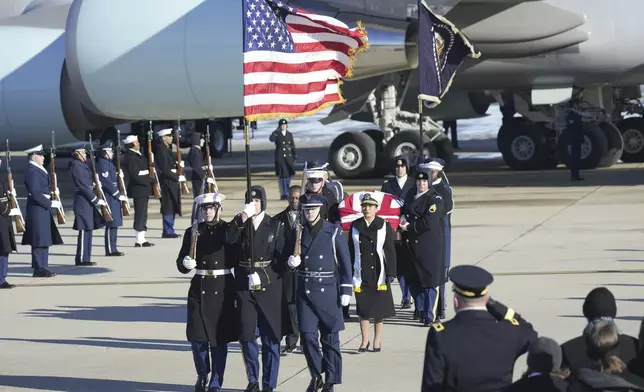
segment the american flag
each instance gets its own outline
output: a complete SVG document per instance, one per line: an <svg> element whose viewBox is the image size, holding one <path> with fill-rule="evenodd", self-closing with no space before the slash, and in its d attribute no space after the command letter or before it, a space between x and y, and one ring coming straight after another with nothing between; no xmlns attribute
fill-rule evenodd
<svg viewBox="0 0 644 392"><path fill-rule="evenodd" d="M364 29L359 23L357 28L351 29L345 24L333 18L303 11L277 0L244 0L244 116L249 121L283 118L292 118L303 115L310 115L330 105L344 102L340 90L340 78L350 77L355 54L367 47L367 37Z"/></svg>

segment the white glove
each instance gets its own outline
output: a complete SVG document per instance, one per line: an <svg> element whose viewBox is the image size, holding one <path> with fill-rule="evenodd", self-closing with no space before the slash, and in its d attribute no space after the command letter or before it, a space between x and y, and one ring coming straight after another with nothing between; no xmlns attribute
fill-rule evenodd
<svg viewBox="0 0 644 392"><path fill-rule="evenodd" d="M409 223L405 221L406 222L400 222L399 224L399 228L404 231L407 231L409 224Z"/></svg>
<svg viewBox="0 0 644 392"><path fill-rule="evenodd" d="M121 201L128 201L128 198L124 195L119 195L118 200Z"/></svg>
<svg viewBox="0 0 644 392"><path fill-rule="evenodd" d="M255 215L255 208L254 203L247 203L249 204L245 204L243 211L249 218Z"/></svg>
<svg viewBox="0 0 644 392"><path fill-rule="evenodd" d="M123 172L122 169L119 173L119 177L124 179L124 177L125 177Z"/></svg>
<svg viewBox="0 0 644 392"><path fill-rule="evenodd" d="M107 206L107 204L104 200L100 199L97 202L97 206Z"/></svg>
<svg viewBox="0 0 644 392"><path fill-rule="evenodd" d="M294 268L298 267L301 263L301 259L299 255L295 256L291 255L292 256L289 256L287 263L289 267Z"/></svg>
<svg viewBox="0 0 644 392"><path fill-rule="evenodd" d="M21 214L20 210L18 208L14 208L10 210L9 215L10 216L20 216Z"/></svg>
<svg viewBox="0 0 644 392"><path fill-rule="evenodd" d="M216 182L213 178L209 177L206 180L207 183L215 185L216 183Z"/></svg>
<svg viewBox="0 0 644 392"><path fill-rule="evenodd" d="M212 172L214 169L213 165L208 165L209 168Z"/></svg>
<svg viewBox="0 0 644 392"><path fill-rule="evenodd" d="M184 163L183 159L179 164L180 167L183 168L184 168L185 163Z"/></svg>
<svg viewBox="0 0 644 392"><path fill-rule="evenodd" d="M7 195L13 195L13 192L12 191L7 189L6 191Z"/></svg>
<svg viewBox="0 0 644 392"><path fill-rule="evenodd" d="M254 286L261 285L261 281L259 276L257 273L253 273L253 274L248 276L249 280L249 289L252 289L253 287Z"/></svg>
<svg viewBox="0 0 644 392"><path fill-rule="evenodd" d="M178 181L181 182L186 182L186 177L184 175L180 175L178 178Z"/></svg>
<svg viewBox="0 0 644 392"><path fill-rule="evenodd" d="M185 256L182 261L183 266L187 269L190 270L196 268L197 264L196 260L191 258L190 256Z"/></svg>
<svg viewBox="0 0 644 392"><path fill-rule="evenodd" d="M54 193L58 196L60 196L60 191L58 187L57 187Z"/></svg>
<svg viewBox="0 0 644 392"><path fill-rule="evenodd" d="M351 296L349 295L341 295L341 306L348 306L350 303Z"/></svg>
<svg viewBox="0 0 644 392"><path fill-rule="evenodd" d="M62 203L56 200L52 200L51 203L51 208L57 209L61 209L62 207Z"/></svg>

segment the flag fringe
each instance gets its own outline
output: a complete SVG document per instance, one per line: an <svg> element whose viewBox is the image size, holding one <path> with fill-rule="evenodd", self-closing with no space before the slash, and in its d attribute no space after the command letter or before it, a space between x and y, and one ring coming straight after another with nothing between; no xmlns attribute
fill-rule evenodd
<svg viewBox="0 0 644 392"><path fill-rule="evenodd" d="M473 59L477 59L481 57L481 52L477 51L466 36L462 33L460 29L457 28L454 24L444 17L433 12L427 4L426 0L422 0L422 4L426 9L429 12L444 23L448 25L451 29L453 33L459 35L463 41L470 51L471 52L467 55Z"/></svg>

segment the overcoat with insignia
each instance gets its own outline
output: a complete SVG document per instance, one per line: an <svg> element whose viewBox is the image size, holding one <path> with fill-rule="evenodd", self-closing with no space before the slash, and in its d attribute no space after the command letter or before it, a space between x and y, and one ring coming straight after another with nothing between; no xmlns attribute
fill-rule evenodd
<svg viewBox="0 0 644 392"><path fill-rule="evenodd" d="M52 215L50 188L51 189L49 174L44 168L30 161L26 168L24 182L27 192L27 198L25 218L25 231L22 238L22 245L30 245L33 247L48 247L54 245L64 244L63 242Z"/></svg>
<svg viewBox="0 0 644 392"><path fill-rule="evenodd" d="M385 192L393 195L404 201L407 200L409 194L415 194L415 181L413 177L408 176L402 188L400 186L396 178L390 179L384 182L381 188L381 192Z"/></svg>
<svg viewBox="0 0 644 392"><path fill-rule="evenodd" d="M320 219L312 228L307 223L303 229L301 243L301 263L297 268L298 281L297 286L297 313L300 332L309 333L317 333L319 329L318 320L330 332L337 332L345 329L340 298L342 294L351 295L352 290L351 277L351 262L347 239L340 225L331 223Z"/></svg>
<svg viewBox="0 0 644 392"><path fill-rule="evenodd" d="M9 254L17 250L16 245L14 231L12 221L13 217L8 216L11 210L11 204L7 193L8 189L8 184L4 181L0 181L0 254Z"/></svg>
<svg viewBox="0 0 644 392"><path fill-rule="evenodd" d="M403 237L410 254L409 259L412 263L411 273L404 277L409 286L418 286L426 288L439 286L447 281L444 271L444 250L443 224L444 202L440 195L431 188L417 198L410 193L403 208L406 220L410 223Z"/></svg>
<svg viewBox="0 0 644 392"><path fill-rule="evenodd" d="M128 189L127 188L128 195L134 198L142 198L152 196L152 188L153 180L150 176L147 158L140 153L132 149L128 149L124 151L124 164L128 179L127 183Z"/></svg>
<svg viewBox="0 0 644 392"><path fill-rule="evenodd" d="M397 260L397 273L400 278L412 274L416 274L412 264L409 258L409 252L403 240L401 230L399 229L394 233L395 239L395 245ZM396 178L390 179L384 182L381 188L381 192L392 194L404 202L408 200L409 196L417 193L416 188L415 181L412 176L408 175L406 180L401 188Z"/></svg>
<svg viewBox="0 0 644 392"><path fill-rule="evenodd" d="M172 146L165 146L161 141L155 154L155 162L158 168L158 173L161 191L161 215L168 215L177 214L181 216L181 203L179 178L177 174L177 163L172 153Z"/></svg>
<svg viewBox="0 0 644 392"><path fill-rule="evenodd" d="M288 256L292 255L295 247L296 231L298 221L302 222L301 210L296 210L292 211L288 206L287 208L275 216L275 218L283 223L284 229L284 253ZM283 276L282 282L283 286L284 299L287 304L295 304L296 282L297 282L294 271L286 270Z"/></svg>
<svg viewBox="0 0 644 392"><path fill-rule="evenodd" d="M102 218L97 207L98 199L94 191L94 184L92 178L92 172L89 161L84 162L77 159L72 159L69 163L69 168L75 188L73 204L73 209L75 217L73 225L73 230L94 230L99 228L102 222Z"/></svg>
<svg viewBox="0 0 644 392"><path fill-rule="evenodd" d="M292 133L287 130L284 135L278 127L269 137L269 141L274 142L275 144L275 156L274 160L275 166L275 174L280 178L285 178L295 176L295 161L297 157L294 140Z"/></svg>
<svg viewBox="0 0 644 392"><path fill-rule="evenodd" d="M380 320L384 318L395 316L395 311L392 293L388 278L397 276L396 269L396 256L394 244L394 234L390 224L377 215L368 227L365 218L360 218L352 222L349 232L349 248L353 270L353 283L356 294L356 300L357 314L363 318Z"/></svg>
<svg viewBox="0 0 644 392"><path fill-rule="evenodd" d="M103 157L99 157L97 166L98 168L100 182L107 202L110 208L113 220L110 222L105 222L106 227L121 227L123 224L121 205L119 199L120 193L118 189L117 180L116 166L113 161Z"/></svg>
<svg viewBox="0 0 644 392"><path fill-rule="evenodd" d="M235 306L235 280L232 274L205 276L195 274L191 281L187 299L187 320L186 335L188 341L209 342L211 346L221 345L238 340L239 334L239 319ZM195 259L197 263L197 269L206 270L231 270L235 264L235 260L230 253L230 246L225 243L225 234L229 224L221 220L213 224L203 222L198 224L197 229L199 233L197 243ZM192 226L185 230L182 246L176 261L179 272L186 274L190 272L183 265L183 258L189 254L192 241Z"/></svg>
<svg viewBox="0 0 644 392"><path fill-rule="evenodd" d="M205 154L200 146L201 134L197 133L192 133L192 145L189 151L187 160L189 165L192 169L190 179L193 183L196 182L201 182L206 176L206 170L208 164L205 159Z"/></svg>
<svg viewBox="0 0 644 392"><path fill-rule="evenodd" d="M288 328L283 329L282 294L282 275L285 270L285 261L288 256L284 252L284 232L283 224L264 213L263 219L256 230L253 225L251 217L242 223L241 214L237 215L230 224L226 233L226 240L228 244L241 246L241 251L236 251L237 256L241 254L242 258L235 263L235 278L237 294L237 304L241 320L241 341L252 341L256 339L257 314L255 304L259 307L269 323L270 328L277 340L289 332ZM250 291L248 286L250 271L251 254L250 249L250 230L252 230L255 271L261 279L262 290Z"/></svg>

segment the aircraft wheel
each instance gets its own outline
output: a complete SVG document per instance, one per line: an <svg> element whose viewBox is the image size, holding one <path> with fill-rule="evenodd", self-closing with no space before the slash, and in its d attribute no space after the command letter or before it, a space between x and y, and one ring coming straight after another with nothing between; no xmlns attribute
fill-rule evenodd
<svg viewBox="0 0 644 392"><path fill-rule="evenodd" d="M385 154L384 137L384 133L379 129L372 129L363 131L367 135L374 140L376 148L376 161L374 169L370 172L365 174L365 176L376 178L382 178L391 171L391 163L386 158Z"/></svg>
<svg viewBox="0 0 644 392"><path fill-rule="evenodd" d="M603 132L607 140L607 153L600 161L599 167L610 167L618 162L623 154L624 148L624 143L622 135L617 127L611 123L607 122L603 122L597 125Z"/></svg>
<svg viewBox="0 0 644 392"><path fill-rule="evenodd" d="M393 136L385 146L385 159L391 163L396 156L402 155L406 155L408 158L410 168L417 165L419 158L418 149L420 143L418 131L406 130L407 131L402 131ZM424 153L430 156L436 156L436 151L434 146L427 135L423 135L423 147Z"/></svg>
<svg viewBox="0 0 644 392"><path fill-rule="evenodd" d="M608 152L608 141L603 131L598 125L590 123L583 123L582 128L584 139L581 148L580 168L585 170L594 169L598 167L602 159ZM562 133L559 139L558 146L558 151L562 162L569 166L570 156L570 146L572 138L572 130L566 128Z"/></svg>
<svg viewBox="0 0 644 392"><path fill-rule="evenodd" d="M329 163L336 176L341 178L348 179L362 177L366 173L374 169L376 162L376 145L373 139L365 133L361 132L345 132L334 139L329 149L328 158Z"/></svg>
<svg viewBox="0 0 644 392"><path fill-rule="evenodd" d="M500 147L500 151L506 164L511 168L515 170L531 170L540 169L544 167L549 155L547 139L544 131L539 125L529 122L516 123L502 126L497 137L497 142ZM511 129L512 125L515 129Z"/></svg>
<svg viewBox="0 0 644 392"><path fill-rule="evenodd" d="M628 163L635 162L644 162L644 119L639 117L633 117L620 121L617 125L621 133L623 139L624 147L621 160Z"/></svg>

